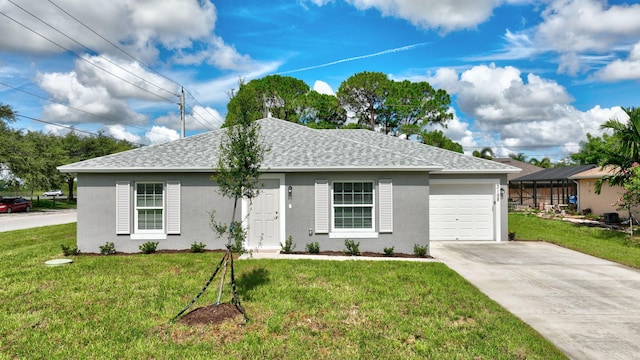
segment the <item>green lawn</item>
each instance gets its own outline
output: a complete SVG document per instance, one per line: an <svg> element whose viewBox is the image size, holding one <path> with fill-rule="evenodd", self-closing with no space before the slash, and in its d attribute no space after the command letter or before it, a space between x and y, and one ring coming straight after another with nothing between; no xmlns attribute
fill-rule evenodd
<svg viewBox="0 0 640 360"><path fill-rule="evenodd" d="M574 224L557 219L544 219L539 217L534 213L529 214L523 213L509 213L509 231L515 232L517 240L542 240L598 257L636 268L640 269L640 237L629 238L628 234L613 230Z"/></svg>
<svg viewBox="0 0 640 360"><path fill-rule="evenodd" d="M244 260L235 262L239 294L250 320L247 324L232 321L219 325L190 327L167 323L201 288L221 258L220 253L87 256L74 256L72 266L44 267L45 261L62 256L60 244L73 245L75 241L75 223L29 230L0 233L0 359L37 359L46 358L95 359L102 358L125 359L356 359L565 359L564 355L532 329L488 298L454 272L439 263L349 261ZM209 289L195 307L214 303L215 291ZM230 299L227 285L224 300Z"/></svg>

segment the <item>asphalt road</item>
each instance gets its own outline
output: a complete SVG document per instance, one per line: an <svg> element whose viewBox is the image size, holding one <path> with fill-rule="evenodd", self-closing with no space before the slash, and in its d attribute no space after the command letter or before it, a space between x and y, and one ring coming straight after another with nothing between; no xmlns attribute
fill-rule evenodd
<svg viewBox="0 0 640 360"><path fill-rule="evenodd" d="M68 209L64 210L36 211L25 213L0 214L0 232L4 232L53 225L71 223L77 221L77 213L75 209Z"/></svg>

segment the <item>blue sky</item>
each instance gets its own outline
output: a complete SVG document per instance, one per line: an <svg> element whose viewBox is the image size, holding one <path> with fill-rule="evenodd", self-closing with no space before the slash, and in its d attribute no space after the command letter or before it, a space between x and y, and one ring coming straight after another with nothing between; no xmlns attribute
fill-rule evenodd
<svg viewBox="0 0 640 360"><path fill-rule="evenodd" d="M530 157L560 159L578 150L587 133L600 135L599 125L611 118L625 119L620 107L640 106L640 5L634 2L590 0L347 0L247 1L166 0L154 2L127 0L97 0L89 3L79 0L0 0L0 33L9 35L0 37L0 102L11 105L20 115L14 127L65 134L70 127L89 132L103 131L109 135L143 144L161 143L179 137L178 94L182 86L186 90L187 136L218 127L225 115L228 95L241 78L249 80L275 73L299 78L318 91L331 94L350 76L363 71L381 71L396 80L426 81L450 93L454 118L443 132L462 145L467 153L489 146L500 156L521 152Z"/></svg>

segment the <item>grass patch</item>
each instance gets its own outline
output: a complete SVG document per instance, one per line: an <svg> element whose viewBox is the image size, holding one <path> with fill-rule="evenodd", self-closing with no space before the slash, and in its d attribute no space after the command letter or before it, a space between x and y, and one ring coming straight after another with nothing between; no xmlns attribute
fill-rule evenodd
<svg viewBox="0 0 640 360"><path fill-rule="evenodd" d="M75 242L75 223L34 229L0 233L0 310L4 317L0 324L0 358L88 358L149 359L185 358L194 359L242 358L289 359L425 359L565 359L564 355L532 329L488 298L458 275L440 263L286 260L248 260L235 262L239 295L250 319L244 326L237 322L195 327L167 323L200 289L223 255L218 253L87 256L73 256L74 263L68 266L45 267L44 262L62 255L60 245L72 246ZM209 290L195 306L202 306L215 302L215 291ZM227 285L223 299L231 299Z"/></svg>
<svg viewBox="0 0 640 360"><path fill-rule="evenodd" d="M636 236L632 239L625 233L604 228L579 225L556 219L543 219L534 214L509 213L509 231L515 232L517 240L542 240L598 257L636 268L640 269L640 237Z"/></svg>

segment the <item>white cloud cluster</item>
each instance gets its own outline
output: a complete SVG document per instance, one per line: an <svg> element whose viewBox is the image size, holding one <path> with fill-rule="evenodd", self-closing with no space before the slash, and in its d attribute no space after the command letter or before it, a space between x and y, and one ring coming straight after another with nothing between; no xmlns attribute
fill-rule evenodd
<svg viewBox="0 0 640 360"><path fill-rule="evenodd" d="M595 78L610 81L630 79L638 79L640 63L634 44L640 36L640 4L629 4L610 5L604 0L570 0L552 1L545 1L545 7L541 14L542 21L533 27L517 32L506 31L505 38L507 45L502 53L473 58L477 60L527 59L533 55L551 52L557 54L558 71L572 75L597 70ZM618 54L628 54L627 60L620 60Z"/></svg>
<svg viewBox="0 0 640 360"><path fill-rule="evenodd" d="M571 99L565 88L555 82L533 74L524 75L515 67L482 66L474 67L460 73L450 68L439 69L435 74L424 79L433 85L446 90L453 95L461 111L473 119L473 130L478 143L491 144L511 150L516 153L521 149L559 147L575 149L578 140L586 140L586 133L600 134L599 126L607 120L620 114L620 108L601 108L597 106L585 112L579 110L570 105ZM455 132L445 131L454 141L460 142L463 138ZM496 139L486 137L496 134Z"/></svg>
<svg viewBox="0 0 640 360"><path fill-rule="evenodd" d="M376 9L384 16L390 16L400 18L408 21L416 26L427 29L440 29L445 32L461 29L469 28L473 28L487 20L492 14L494 8L500 5L504 1L494 0L461 0L451 1L429 0L347 0L348 3L361 10Z"/></svg>

